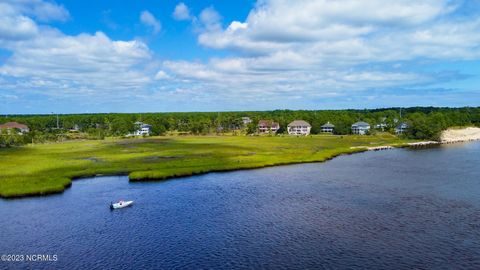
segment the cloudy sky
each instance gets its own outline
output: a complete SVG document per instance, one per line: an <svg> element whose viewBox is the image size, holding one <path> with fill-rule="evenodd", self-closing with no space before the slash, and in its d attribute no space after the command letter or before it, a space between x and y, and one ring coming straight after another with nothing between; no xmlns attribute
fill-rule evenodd
<svg viewBox="0 0 480 270"><path fill-rule="evenodd" d="M0 113L52 113L198 111L243 110L372 108L398 106L480 106L480 0L236 0L183 1L163 0L98 1L58 0L0 0Z"/></svg>

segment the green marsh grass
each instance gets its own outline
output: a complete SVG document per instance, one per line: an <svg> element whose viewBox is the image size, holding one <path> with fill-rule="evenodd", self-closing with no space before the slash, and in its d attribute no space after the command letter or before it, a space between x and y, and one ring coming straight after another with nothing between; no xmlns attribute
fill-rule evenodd
<svg viewBox="0 0 480 270"><path fill-rule="evenodd" d="M240 169L247 169L286 164L308 162L318 162L327 160L341 154L351 153L366 150L362 148L350 148L356 146L403 145L406 141L388 134L371 136L343 136L323 135L303 137L277 136L175 136L128 139L116 139L110 138L100 141L72 141L59 143L32 145L14 148L0 149L0 197L16 197L57 193L70 186L73 179L97 175L105 175L128 174L131 181L156 180L199 174L215 171L226 171Z"/></svg>

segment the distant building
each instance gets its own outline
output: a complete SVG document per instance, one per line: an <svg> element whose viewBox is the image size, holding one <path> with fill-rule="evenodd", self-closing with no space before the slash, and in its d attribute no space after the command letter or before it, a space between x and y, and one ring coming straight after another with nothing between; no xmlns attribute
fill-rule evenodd
<svg viewBox="0 0 480 270"><path fill-rule="evenodd" d="M351 128L353 134L365 135L370 129L370 124L369 124L365 122L359 121L361 122L357 122L352 125Z"/></svg>
<svg viewBox="0 0 480 270"><path fill-rule="evenodd" d="M146 136L150 135L152 126L148 124L146 124L142 122L135 122L135 125L137 129L134 133L135 136L141 136L146 135Z"/></svg>
<svg viewBox="0 0 480 270"><path fill-rule="evenodd" d="M15 122L8 122L0 125L0 129L4 129L8 131L13 130L19 130L19 133L24 134L24 133L28 133L30 131L28 126L26 125Z"/></svg>
<svg viewBox="0 0 480 270"><path fill-rule="evenodd" d="M278 123L271 120L260 120L258 124L258 129L259 133L276 133L280 127Z"/></svg>
<svg viewBox="0 0 480 270"><path fill-rule="evenodd" d="M80 128L78 124L75 124L73 128L69 129L70 132L76 132L80 131Z"/></svg>
<svg viewBox="0 0 480 270"><path fill-rule="evenodd" d="M321 126L321 132L328 133L333 133L335 126L329 122L327 122L327 123Z"/></svg>
<svg viewBox="0 0 480 270"><path fill-rule="evenodd" d="M247 125L251 123L253 121L249 118L251 117L242 117L241 119L244 125Z"/></svg>
<svg viewBox="0 0 480 270"><path fill-rule="evenodd" d="M293 135L308 135L310 134L311 126L309 123L303 120L296 120L287 125L288 134Z"/></svg>
<svg viewBox="0 0 480 270"><path fill-rule="evenodd" d="M376 129L380 129L378 130L384 131L388 126L387 124L383 122L383 123L376 124L375 127Z"/></svg>
<svg viewBox="0 0 480 270"><path fill-rule="evenodd" d="M403 134L408 128L409 127L407 123L403 122L398 125L397 126L395 129L395 133L398 134Z"/></svg>

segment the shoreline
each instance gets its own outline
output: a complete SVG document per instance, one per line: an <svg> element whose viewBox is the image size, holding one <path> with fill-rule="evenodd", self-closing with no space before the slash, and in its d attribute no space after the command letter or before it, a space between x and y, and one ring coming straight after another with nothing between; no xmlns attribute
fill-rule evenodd
<svg viewBox="0 0 480 270"><path fill-rule="evenodd" d="M468 142L476 141L480 140L480 128L476 127L466 127L468 128L458 129L448 129L443 132L440 139L440 143L445 144Z"/></svg>
<svg viewBox="0 0 480 270"><path fill-rule="evenodd" d="M369 147L367 146L363 146L351 147L354 148L361 148L363 147L367 149L367 151L376 151L407 147L412 148L418 148L443 145L459 143L466 143L471 142L480 141L480 128L476 127L466 127L468 128L456 129L451 128L442 132L441 136L440 141L423 141L417 142L407 143L403 146L393 146L389 145Z"/></svg>
<svg viewBox="0 0 480 270"><path fill-rule="evenodd" d="M131 174L136 172L127 173L123 172L110 174L93 174L76 177L73 177L69 183L65 185L63 190L53 191L38 192L26 194L22 194L7 196L0 195L0 199L9 200L23 199L25 198L42 197L61 194L67 189L72 187L73 181L83 180L82 179L107 176L127 176L129 182L161 182L179 178L183 178L193 176L204 175L210 173L231 172L235 171L252 170L272 167L293 165L313 163L322 163L333 159L340 156L351 155L368 151L366 148L359 148L352 151L346 151L337 153L323 159L287 162L283 162L256 166L249 166L226 169L216 169L201 171L197 171L186 173L180 173L161 177L151 178L147 177L143 178L132 178Z"/></svg>
<svg viewBox="0 0 480 270"><path fill-rule="evenodd" d="M457 129L444 131L448 133L446 138L442 133L442 141L428 141L412 142L396 143L377 146L356 146L348 148L342 148L336 149L321 157L307 158L303 160L282 161L270 163L248 164L233 164L223 167L200 168L197 170L186 170L164 174L155 174L155 172L141 171L121 171L109 173L102 172L96 173L91 173L83 175L77 175L65 180L70 180L63 185L63 188L58 188L54 190L47 190L32 192L4 195L0 194L0 199L17 199L22 198L47 196L55 194L60 194L72 186L72 182L86 178L101 176L128 176L129 181L134 182L163 181L176 178L180 178L217 172L227 172L241 170L251 170L277 166L281 166L308 163L321 163L342 155L348 155L368 151L376 151L400 148L422 148L447 144L475 141L480 140L480 128L466 128L464 129Z"/></svg>

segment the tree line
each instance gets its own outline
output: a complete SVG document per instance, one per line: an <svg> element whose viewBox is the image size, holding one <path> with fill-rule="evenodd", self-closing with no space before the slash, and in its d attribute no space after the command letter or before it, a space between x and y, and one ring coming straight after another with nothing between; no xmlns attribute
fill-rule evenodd
<svg viewBox="0 0 480 270"><path fill-rule="evenodd" d="M108 136L123 136L135 130L135 122L139 121L152 125L152 135L164 135L168 133L201 135L230 133L237 134L254 134L259 120L264 119L276 121L280 124L279 134L287 133L286 127L292 120L305 120L312 125L311 134L321 133L321 126L328 122L335 125L335 134L343 135L351 133L351 125L358 121L364 121L371 124L373 133L375 124L384 124L384 131L393 133L397 124L404 122L410 126L404 136L411 138L420 139L438 140L442 130L454 126L480 125L480 107L447 108L429 107L412 107L410 108L395 108L355 110L284 110L262 111L224 112L195 112L173 113L118 113L96 114L67 114L58 116L58 124L56 115L6 115L0 119L0 123L11 122L18 122L28 125L31 131L23 135L19 135L14 132L8 132L4 130L0 132L0 146L17 145L34 142L56 141L76 138L89 139L102 139ZM242 121L242 117L249 117L253 122L245 126Z"/></svg>

